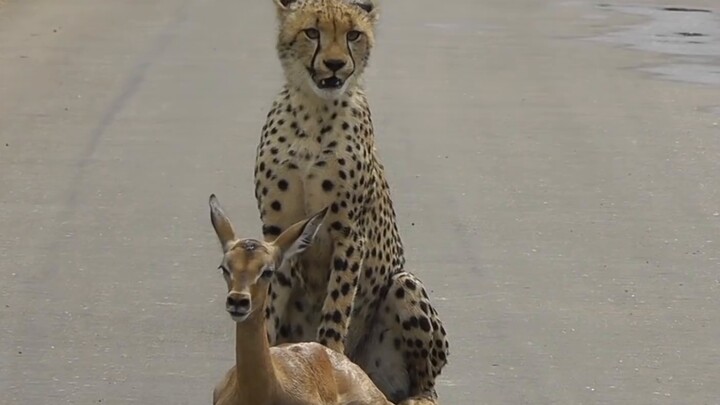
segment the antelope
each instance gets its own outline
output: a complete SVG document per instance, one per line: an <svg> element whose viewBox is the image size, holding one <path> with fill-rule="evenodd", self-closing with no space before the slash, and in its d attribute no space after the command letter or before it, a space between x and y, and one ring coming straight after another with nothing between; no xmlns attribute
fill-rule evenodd
<svg viewBox="0 0 720 405"><path fill-rule="evenodd" d="M236 325L236 365L229 370L213 391L213 405L392 405L361 368L352 362L344 355L316 342L293 343L270 347L265 324L265 311L269 282L280 265L308 248L319 229L327 212L327 208L291 226L272 242L264 242L254 239L239 239L231 223L214 194L209 197L211 221L223 251L223 258L219 267L227 284L226 310Z"/></svg>

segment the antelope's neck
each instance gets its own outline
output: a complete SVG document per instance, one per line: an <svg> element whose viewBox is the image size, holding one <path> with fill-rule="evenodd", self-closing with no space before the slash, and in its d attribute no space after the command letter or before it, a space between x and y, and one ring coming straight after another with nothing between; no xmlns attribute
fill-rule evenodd
<svg viewBox="0 0 720 405"><path fill-rule="evenodd" d="M268 403L278 391L278 384L270 353L269 344L266 333L264 311L258 311L244 322L236 324L236 361L238 384L238 395L246 399L244 403L261 404Z"/></svg>

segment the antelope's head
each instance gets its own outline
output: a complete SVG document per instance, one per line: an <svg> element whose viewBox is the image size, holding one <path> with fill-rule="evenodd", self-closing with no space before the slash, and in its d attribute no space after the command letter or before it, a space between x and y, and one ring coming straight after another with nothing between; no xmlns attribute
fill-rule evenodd
<svg viewBox="0 0 720 405"><path fill-rule="evenodd" d="M219 267L227 284L228 290L226 301L226 309L235 322L243 322L255 313L264 316L263 310L268 292L269 283L278 267L285 261L307 249L312 242L324 219L327 209L320 212L291 226L271 243L249 238L241 239L237 237L233 226L213 193L209 200L211 221L223 250L223 257Z"/></svg>

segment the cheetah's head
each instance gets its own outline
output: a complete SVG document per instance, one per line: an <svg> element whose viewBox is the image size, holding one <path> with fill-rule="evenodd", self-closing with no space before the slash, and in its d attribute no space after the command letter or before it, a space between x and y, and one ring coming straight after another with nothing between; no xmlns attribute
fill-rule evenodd
<svg viewBox="0 0 720 405"><path fill-rule="evenodd" d="M374 42L374 27L378 17L378 11L374 4L375 0L275 0L280 26L277 45L278 54L288 81L291 85L305 89L309 88L315 94L324 99L336 99L358 80L368 63L370 52Z"/></svg>

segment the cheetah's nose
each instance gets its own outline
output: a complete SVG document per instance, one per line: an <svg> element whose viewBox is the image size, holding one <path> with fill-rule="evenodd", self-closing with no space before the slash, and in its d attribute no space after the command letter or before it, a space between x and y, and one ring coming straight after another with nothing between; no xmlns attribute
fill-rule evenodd
<svg viewBox="0 0 720 405"><path fill-rule="evenodd" d="M342 60L334 59L330 59L328 60L324 60L323 62L327 68L334 72L335 72L343 68L346 64L346 62Z"/></svg>

